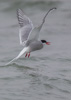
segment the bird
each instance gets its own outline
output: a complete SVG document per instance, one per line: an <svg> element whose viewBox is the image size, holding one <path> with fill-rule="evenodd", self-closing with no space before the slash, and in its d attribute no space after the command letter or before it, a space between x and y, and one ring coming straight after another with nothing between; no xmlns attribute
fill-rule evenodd
<svg viewBox="0 0 71 100"><path fill-rule="evenodd" d="M56 7L54 7L50 9L49 8L48 12L47 12L42 20L42 22L38 27L34 27L32 22L29 17L27 17L24 13L22 9L18 8L17 11L17 15L19 26L20 27L19 32L20 43L23 47L24 46L23 50L19 53L17 57L16 57L12 60L5 65L8 65L12 63L12 62L18 59L23 55L25 54L26 55L24 56L29 58L30 57L30 53L34 51L39 50L43 48L44 44L50 45L50 42L48 42L45 40L43 40L39 39L39 34L42 27L45 22L46 16L47 18L48 13L54 9L56 9Z"/></svg>

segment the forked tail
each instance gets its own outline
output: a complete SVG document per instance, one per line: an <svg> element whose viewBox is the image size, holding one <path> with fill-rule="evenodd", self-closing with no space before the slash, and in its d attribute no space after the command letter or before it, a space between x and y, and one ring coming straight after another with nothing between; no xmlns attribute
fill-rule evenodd
<svg viewBox="0 0 71 100"><path fill-rule="evenodd" d="M10 64L14 61L21 57L22 55L26 53L27 49L28 48L24 48L19 54L19 55L12 60L6 64L4 65L9 65Z"/></svg>
<svg viewBox="0 0 71 100"><path fill-rule="evenodd" d="M18 57L17 57L13 59L9 62L5 64L6 66L10 64L14 61L18 59Z"/></svg>

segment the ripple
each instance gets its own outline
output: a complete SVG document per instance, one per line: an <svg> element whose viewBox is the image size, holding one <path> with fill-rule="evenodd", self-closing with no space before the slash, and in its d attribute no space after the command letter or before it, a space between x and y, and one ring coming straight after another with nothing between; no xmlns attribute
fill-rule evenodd
<svg viewBox="0 0 71 100"><path fill-rule="evenodd" d="M27 69L29 70L33 70L35 69L29 66L25 66L20 64L14 63L10 65L10 66L14 67Z"/></svg>
<svg viewBox="0 0 71 100"><path fill-rule="evenodd" d="M65 89L57 88L59 91L64 93L69 94L71 92L69 90Z"/></svg>
<svg viewBox="0 0 71 100"><path fill-rule="evenodd" d="M50 84L44 83L46 84L42 84L46 87L45 88L49 89L53 89L53 86Z"/></svg>
<svg viewBox="0 0 71 100"><path fill-rule="evenodd" d="M71 84L71 80L69 79L64 79L64 81L66 81L70 86Z"/></svg>

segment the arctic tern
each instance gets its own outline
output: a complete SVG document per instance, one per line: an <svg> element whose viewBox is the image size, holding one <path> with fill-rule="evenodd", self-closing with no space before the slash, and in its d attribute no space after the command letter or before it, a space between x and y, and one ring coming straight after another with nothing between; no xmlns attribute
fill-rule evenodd
<svg viewBox="0 0 71 100"><path fill-rule="evenodd" d="M15 60L16 60L22 56L24 53L26 58L27 56L29 58L31 52L34 51L39 50L43 48L43 44L51 45L50 44L50 42L48 42L45 40L40 40L39 37L39 33L42 27L49 12L53 10L54 9L56 9L56 7L50 9L49 10L45 15L43 19L41 25L40 23L39 27L34 27L31 20L28 18L30 17L28 17L24 14L23 10L19 9L17 11L17 16L20 28L19 31L20 44L24 46L23 50L19 53L19 55L12 60L5 65L7 65L11 63Z"/></svg>

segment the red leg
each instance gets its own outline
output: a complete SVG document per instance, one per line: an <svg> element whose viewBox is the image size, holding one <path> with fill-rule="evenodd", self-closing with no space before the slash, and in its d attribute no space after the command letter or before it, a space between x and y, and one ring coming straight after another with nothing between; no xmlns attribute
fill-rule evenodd
<svg viewBox="0 0 71 100"><path fill-rule="evenodd" d="M28 59L30 56L30 52L28 55Z"/></svg>
<svg viewBox="0 0 71 100"><path fill-rule="evenodd" d="M25 56L26 58L27 56L27 52Z"/></svg>

